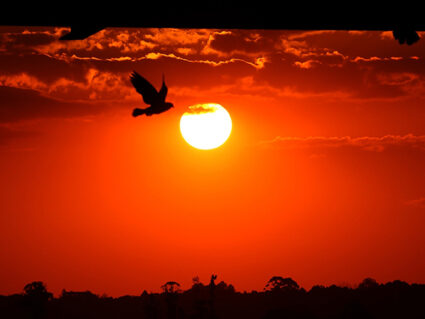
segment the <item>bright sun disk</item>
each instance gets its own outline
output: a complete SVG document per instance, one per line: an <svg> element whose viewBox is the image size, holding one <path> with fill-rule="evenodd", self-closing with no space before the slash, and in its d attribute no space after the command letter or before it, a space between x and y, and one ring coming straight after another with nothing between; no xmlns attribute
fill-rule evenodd
<svg viewBox="0 0 425 319"><path fill-rule="evenodd" d="M180 129L183 137L187 143L196 148L204 150L214 149L222 145L228 138L232 129L232 121L230 116L226 109L219 104L211 103L200 104L189 106L189 111L183 114L180 121Z"/></svg>

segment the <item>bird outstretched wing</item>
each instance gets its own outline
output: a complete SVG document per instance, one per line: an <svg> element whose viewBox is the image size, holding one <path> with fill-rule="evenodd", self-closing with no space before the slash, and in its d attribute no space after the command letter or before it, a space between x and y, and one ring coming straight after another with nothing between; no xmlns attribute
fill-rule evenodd
<svg viewBox="0 0 425 319"><path fill-rule="evenodd" d="M165 100L168 90L167 86L165 84L165 79L163 74L163 81L162 86L159 92L159 97L162 102L165 102Z"/></svg>
<svg viewBox="0 0 425 319"><path fill-rule="evenodd" d="M138 93L141 94L145 103L151 105L158 101L159 96L158 93L151 83L144 78L139 74L136 72L134 70L130 77L131 82L135 88Z"/></svg>

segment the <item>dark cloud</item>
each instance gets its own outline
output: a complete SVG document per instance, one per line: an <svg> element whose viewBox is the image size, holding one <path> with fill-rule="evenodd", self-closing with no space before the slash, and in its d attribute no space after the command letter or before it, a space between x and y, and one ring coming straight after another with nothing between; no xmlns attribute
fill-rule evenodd
<svg viewBox="0 0 425 319"><path fill-rule="evenodd" d="M21 27L17 27L12 30L8 28L0 28L0 48L11 53L15 53L17 52L21 54L33 52L37 47L49 45L55 42L59 42L59 37L66 32L67 28L41 28L33 27L29 28Z"/></svg>
<svg viewBox="0 0 425 319"><path fill-rule="evenodd" d="M325 48L338 51L348 57L368 57L372 56L381 57L386 57L389 53L393 56L408 57L414 55L418 55L418 52L423 52L425 47L425 43L420 41L411 46L402 46L394 39L391 31L387 32L375 31L367 31L361 32L357 31L300 31L298 32L288 32L283 34L283 38L292 41L297 41L303 44L311 50L321 49Z"/></svg>
<svg viewBox="0 0 425 319"><path fill-rule="evenodd" d="M66 103L79 105L86 100L88 108L92 106L90 101L116 101L136 98L127 77L134 69L148 77L159 86L162 74L166 75L171 98L175 92L216 91L226 86L232 89L232 94L246 94L244 87L236 85L243 79L252 78L249 94L280 97L284 96L344 99L371 100L375 99L392 100L408 97L413 94L422 95L425 91L423 77L425 66L420 58L415 58L422 47L416 45L401 48L394 40L397 50L393 51L388 39L379 32L342 32L330 31L302 32L271 30L230 30L136 29L132 30L118 29L106 29L82 41L58 41L59 36L66 30L50 28L8 28L0 35L5 41L0 42L0 85L33 90L34 100L47 99L43 105L56 104L67 110ZM41 115L48 108L55 114L56 108L39 107ZM378 41L383 41L386 51L379 46L371 46ZM7 110L8 117L13 118L11 108L1 106ZM22 79L24 75L31 80L22 85ZM254 88L266 88L263 92ZM21 112L19 118L24 117L25 112Z"/></svg>
<svg viewBox="0 0 425 319"><path fill-rule="evenodd" d="M259 56L272 53L274 51L282 31L270 31L264 32L264 30L233 30L229 31L218 31L210 35L209 39L201 53L223 56L241 57L252 56Z"/></svg>
<svg viewBox="0 0 425 319"><path fill-rule="evenodd" d="M7 142L12 142L18 139L21 139L36 136L40 133L33 131L20 129L12 128L5 126L0 126L0 145L2 145L6 143Z"/></svg>
<svg viewBox="0 0 425 319"><path fill-rule="evenodd" d="M0 123L6 123L37 118L61 118L87 116L97 114L105 110L105 108L98 104L93 104L86 102L71 102L63 101L47 97L34 90L26 89L21 89L10 87L0 86L0 99L2 102L0 106Z"/></svg>
<svg viewBox="0 0 425 319"><path fill-rule="evenodd" d="M63 60L48 56L35 53L33 54L13 54L9 52L0 52L0 75L13 75L25 72L26 73L38 78L40 80L47 83L51 83L62 77L65 77L71 80L78 81L83 81L87 71L90 67L90 64L84 61L77 61L71 64Z"/></svg>

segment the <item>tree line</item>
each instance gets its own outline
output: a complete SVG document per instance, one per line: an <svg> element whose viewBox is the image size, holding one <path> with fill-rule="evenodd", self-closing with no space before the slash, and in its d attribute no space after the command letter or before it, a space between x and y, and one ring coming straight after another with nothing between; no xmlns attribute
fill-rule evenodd
<svg viewBox="0 0 425 319"><path fill-rule="evenodd" d="M43 282L37 281L27 284L21 293L0 297L0 318L27 319L102 319L134 318L141 319L255 319L294 318L298 319L357 318L425 318L425 284L409 284L399 280L380 284L372 278L365 278L357 287L325 286L315 285L308 291L298 285L296 281L289 277L273 276L265 285L263 291L239 292L230 284L223 282L216 283L217 275L212 275L209 284L203 284L198 277L193 278L192 286L186 290L182 290L178 282L169 281L161 285L161 293L149 293L145 290L138 296L122 296L117 298L97 295L89 291L63 291L56 299Z"/></svg>

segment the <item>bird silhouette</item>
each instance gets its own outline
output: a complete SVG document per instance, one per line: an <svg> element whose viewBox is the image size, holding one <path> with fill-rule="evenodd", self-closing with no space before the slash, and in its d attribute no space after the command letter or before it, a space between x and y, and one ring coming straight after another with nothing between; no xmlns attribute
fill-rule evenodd
<svg viewBox="0 0 425 319"><path fill-rule="evenodd" d="M165 102L165 100L168 90L167 86L165 84L164 75L162 86L159 92L156 90L152 84L139 74L135 71L130 75L130 79L132 84L138 93L142 95L144 102L150 106L144 109L136 108L133 111L132 115L135 117L145 114L145 115L150 116L154 114L159 114L164 112L168 110L173 107L173 103Z"/></svg>

